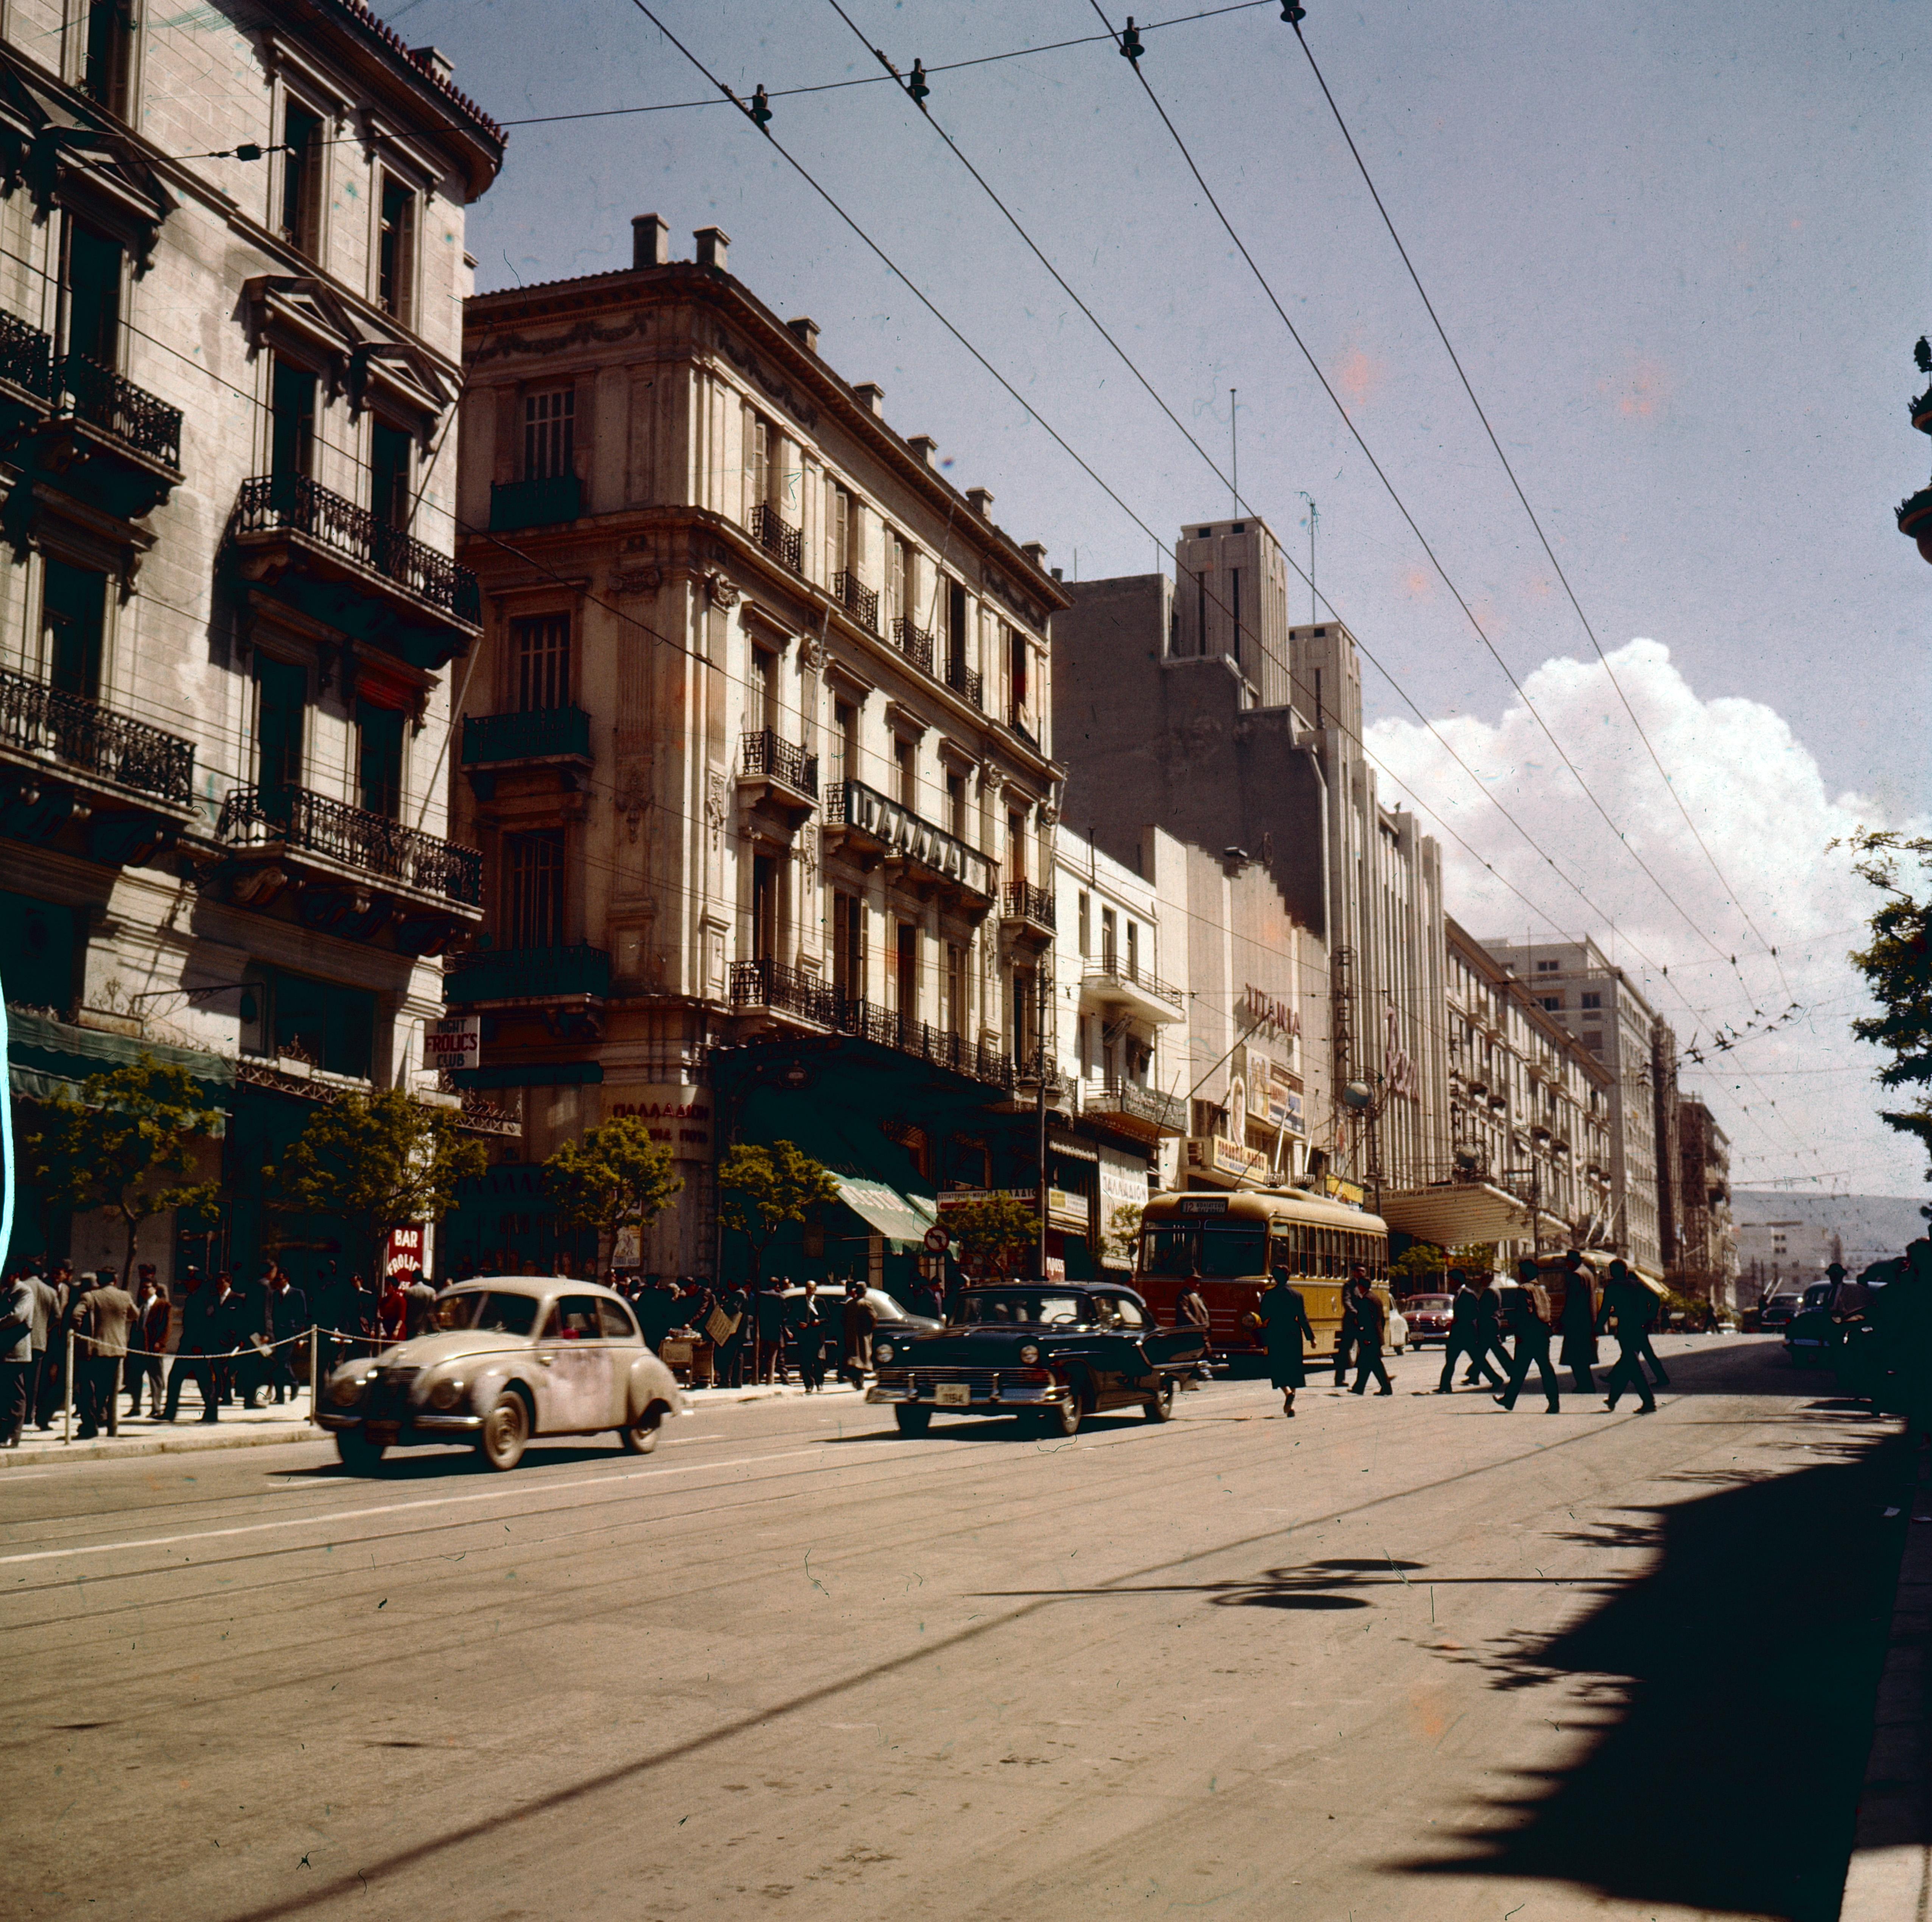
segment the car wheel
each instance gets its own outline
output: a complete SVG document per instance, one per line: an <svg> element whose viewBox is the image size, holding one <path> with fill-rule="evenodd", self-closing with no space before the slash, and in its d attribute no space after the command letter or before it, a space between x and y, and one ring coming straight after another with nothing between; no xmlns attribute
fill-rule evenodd
<svg viewBox="0 0 1932 1922"><path fill-rule="evenodd" d="M505 1472L514 1469L520 1461L530 1439L532 1424L529 1405L519 1392L512 1389L502 1394L485 1416L476 1446L480 1456L491 1469Z"/></svg>
<svg viewBox="0 0 1932 1922"><path fill-rule="evenodd" d="M932 1410L927 1407L902 1404L895 1407L895 1418L898 1431L903 1434L916 1436L926 1434L929 1431Z"/></svg>
<svg viewBox="0 0 1932 1922"><path fill-rule="evenodd" d="M1145 1418L1151 1422L1163 1423L1171 1420L1173 1413L1176 1384L1172 1377L1163 1377L1156 1389L1144 1404L1143 1411Z"/></svg>
<svg viewBox="0 0 1932 1922"><path fill-rule="evenodd" d="M362 1475L374 1475L380 1470L386 1451L383 1445L370 1442L358 1431L341 1431L336 1434L336 1443L340 1460L350 1473Z"/></svg>
<svg viewBox="0 0 1932 1922"><path fill-rule="evenodd" d="M1072 1438L1078 1434L1084 1416L1083 1401L1076 1392L1072 1399L1043 1410L1037 1418L1040 1431L1047 1437L1054 1438Z"/></svg>
<svg viewBox="0 0 1932 1922"><path fill-rule="evenodd" d="M654 1451L658 1443L663 1412L662 1404L654 1404L638 1422L627 1425L619 1431L621 1443L626 1451L638 1455L648 1455Z"/></svg>

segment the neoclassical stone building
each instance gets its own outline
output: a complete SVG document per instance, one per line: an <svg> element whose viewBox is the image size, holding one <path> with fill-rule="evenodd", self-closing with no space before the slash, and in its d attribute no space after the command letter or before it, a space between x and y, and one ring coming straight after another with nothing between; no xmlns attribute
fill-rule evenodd
<svg viewBox="0 0 1932 1922"><path fill-rule="evenodd" d="M671 262L664 224L641 217L628 269L475 297L466 309L463 556L483 584L484 639L464 673L454 806L460 836L483 849L490 906L479 934L450 965L449 1006L482 1018L483 1065L465 1078L519 1115L520 1134L452 1224L451 1248L477 1262L550 1258L570 1240L545 1211L537 1167L560 1140L613 1115L646 1115L680 1160L685 1191L636 1256L645 1269L710 1275L720 1257L711 1170L728 1140L795 1139L836 1170L845 1204L788 1245L788 1269L901 1275L944 1188L1035 1187L1039 1163L1028 1066L1037 1059L1054 933L1051 833L1060 775L1052 758L1047 619L1065 602L1042 558L997 526L987 491L955 488L928 438L889 426L880 389L835 372L808 319L781 320L728 269L727 236L700 230L693 260Z"/></svg>

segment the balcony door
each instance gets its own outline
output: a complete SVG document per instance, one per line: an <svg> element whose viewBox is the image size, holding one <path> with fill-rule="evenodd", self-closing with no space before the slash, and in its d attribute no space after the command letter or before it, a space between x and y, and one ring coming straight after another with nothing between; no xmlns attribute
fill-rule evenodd
<svg viewBox="0 0 1932 1922"><path fill-rule="evenodd" d="M315 375L278 357L272 365L270 404L270 475L280 485L278 493L293 495L292 482L312 474L316 422L317 383Z"/></svg>
<svg viewBox="0 0 1932 1922"><path fill-rule="evenodd" d="M46 666L50 683L58 691L90 701L98 698L104 653L106 582L104 574L50 558L44 563L43 620Z"/></svg>
<svg viewBox="0 0 1932 1922"><path fill-rule="evenodd" d="M114 372L118 368L123 251L120 244L71 219L66 227L64 349L104 372Z"/></svg>
<svg viewBox="0 0 1932 1922"><path fill-rule="evenodd" d="M511 624L516 711L536 713L571 705L571 616L561 614L516 620Z"/></svg>
<svg viewBox="0 0 1932 1922"><path fill-rule="evenodd" d="M274 816L286 812L292 792L303 785L305 722L308 701L308 674L305 668L256 651L254 673L256 686L256 780L264 810Z"/></svg>
<svg viewBox="0 0 1932 1922"><path fill-rule="evenodd" d="M896 924L895 978L896 1010L902 1028L910 1026L917 1020L920 1011L918 956L919 929L914 923L902 920Z"/></svg>
<svg viewBox="0 0 1932 1922"><path fill-rule="evenodd" d="M754 854L752 867L752 937L754 959L762 963L771 963L778 959L779 920L779 878L776 858L766 854Z"/></svg>
<svg viewBox="0 0 1932 1922"><path fill-rule="evenodd" d="M563 941L565 896L565 831L560 829L506 834L502 840L502 946L514 949L560 947Z"/></svg>
<svg viewBox="0 0 1932 1922"><path fill-rule="evenodd" d="M391 819L399 818L401 809L405 716L401 710L362 700L356 707L358 802L364 811Z"/></svg>
<svg viewBox="0 0 1932 1922"><path fill-rule="evenodd" d="M372 422L370 459L372 513L380 524L399 531L408 531L413 510L413 443L410 432L378 418Z"/></svg>

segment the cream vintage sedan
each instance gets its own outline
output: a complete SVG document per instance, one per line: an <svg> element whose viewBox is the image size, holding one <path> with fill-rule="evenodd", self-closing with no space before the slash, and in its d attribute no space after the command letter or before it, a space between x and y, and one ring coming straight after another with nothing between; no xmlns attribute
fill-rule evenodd
<svg viewBox="0 0 1932 1922"><path fill-rule="evenodd" d="M353 1471L374 1472L389 1447L470 1442L488 1465L503 1471L516 1467L532 1437L616 1431L628 1450L646 1454L656 1446L662 1422L683 1407L673 1374L644 1343L629 1305L613 1290L568 1277L478 1278L440 1294L428 1330L374 1356L354 1359L329 1374L317 1412L321 1425L334 1433L343 1463Z"/></svg>

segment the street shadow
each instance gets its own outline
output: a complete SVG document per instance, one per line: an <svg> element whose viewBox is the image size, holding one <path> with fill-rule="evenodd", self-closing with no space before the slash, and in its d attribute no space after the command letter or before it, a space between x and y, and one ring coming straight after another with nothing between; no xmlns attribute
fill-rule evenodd
<svg viewBox="0 0 1932 1922"><path fill-rule="evenodd" d="M1910 1513L1913 1461L1902 1445L1888 1439L1781 1475L1740 1471L1712 1492L1666 1509L1617 1518L1570 1538L1610 1548L1653 1548L1660 1557L1653 1572L1634 1583L1616 1582L1595 1612L1554 1638L1514 1635L1476 1656L1501 1689L1561 1687L1573 1711L1579 1692L1595 1739L1584 1759L1566 1770L1516 1769L1514 1785L1469 1809L1460 1857L1396 1864L1416 1875L1506 1875L1579 1884L1620 1899L1808 1922L1834 1922L1846 1869L1904 1530L1888 1506Z"/></svg>
<svg viewBox="0 0 1932 1922"><path fill-rule="evenodd" d="M374 1485L389 1485L455 1478L490 1478L499 1475L470 1447L430 1446L400 1450L387 1455L374 1474L351 1470L338 1461L327 1461L300 1468L272 1470L273 1479L282 1484L364 1482ZM532 1446L511 1478L526 1470L596 1462L637 1460L616 1445L592 1445L570 1446Z"/></svg>

